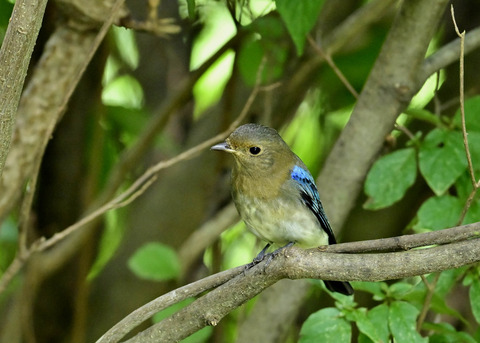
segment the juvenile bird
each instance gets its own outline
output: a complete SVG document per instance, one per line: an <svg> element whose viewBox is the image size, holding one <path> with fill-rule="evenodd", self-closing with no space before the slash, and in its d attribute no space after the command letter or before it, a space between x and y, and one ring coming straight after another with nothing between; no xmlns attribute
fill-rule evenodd
<svg viewBox="0 0 480 343"><path fill-rule="evenodd" d="M232 196L238 212L250 231L268 243L253 261L258 262L265 256L265 252L272 243L288 246L295 244L303 248L312 248L324 245L336 243L334 235L321 203L314 179L301 159L291 151L289 147L274 129L256 124L245 124L236 129L224 142L211 147L212 150L218 150L230 153L234 156L235 162L232 174ZM353 294L353 289L348 282L334 281L324 281L326 286L329 290L349 295Z"/></svg>

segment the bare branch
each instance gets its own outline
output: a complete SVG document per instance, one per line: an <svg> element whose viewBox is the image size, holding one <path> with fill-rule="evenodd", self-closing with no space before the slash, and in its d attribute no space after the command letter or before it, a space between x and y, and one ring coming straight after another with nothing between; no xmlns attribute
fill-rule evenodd
<svg viewBox="0 0 480 343"><path fill-rule="evenodd" d="M458 60L459 56L458 52L460 44L460 37L443 46L436 52L427 58L424 62L421 70L419 73L419 84L423 84L430 76L441 69ZM467 54L480 47L480 27L479 27L465 34L464 54Z"/></svg>
<svg viewBox="0 0 480 343"><path fill-rule="evenodd" d="M187 336L204 326L206 322L216 323L226 314L282 278L300 279L304 278L331 279L366 281L374 281L401 278L448 269L480 261L480 245L478 241L480 234L480 222L433 232L360 242L346 243L322 247L318 249L305 250L294 248L274 259L275 266L270 264L263 275L263 263L243 275L244 266L213 275L170 292L156 299L133 312L109 330L97 343L116 343L137 326L157 312L188 297L194 296L223 284L232 279L222 290L213 290L207 304L203 302L192 310L183 310L162 322L151 327L128 342L141 342L152 333L156 339L162 341L173 341ZM186 336L178 337L156 336L155 330L162 331L166 325L176 329L165 329L170 332L179 329L179 325L172 325L172 321L183 320L186 311L189 325L194 325ZM396 252L373 254L345 254L352 252L401 250L447 243L452 242L441 246L403 252ZM222 306L222 301L228 302L225 306L228 311ZM217 291L221 293L217 300ZM461 256L456 255L460 250ZM345 252L341 254L332 252Z"/></svg>
<svg viewBox="0 0 480 343"><path fill-rule="evenodd" d="M173 315L159 323L155 324L126 342L132 343L137 342L145 343L162 341L175 342L187 337L198 330L208 325L215 326L227 314L282 278L298 279L311 278L326 280L361 281L375 281L397 279L441 271L475 263L480 261L480 245L478 239L460 242L429 248L399 252L372 254L334 254L321 252L317 250L304 250L296 248L292 248L277 256L266 268L263 262L244 273L240 274ZM98 341L97 343L112 342L117 341Z"/></svg>
<svg viewBox="0 0 480 343"><path fill-rule="evenodd" d="M13 11L0 52L0 177L2 174L5 162L10 146L15 119L20 97L32 52L37 38L40 27L42 22L47 0L41 0L37 1L29 0L20 0L15 3Z"/></svg>

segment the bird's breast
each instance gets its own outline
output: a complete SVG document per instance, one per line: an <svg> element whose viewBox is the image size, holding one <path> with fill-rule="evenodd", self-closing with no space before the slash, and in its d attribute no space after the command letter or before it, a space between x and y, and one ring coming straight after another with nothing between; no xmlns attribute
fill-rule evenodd
<svg viewBox="0 0 480 343"><path fill-rule="evenodd" d="M258 237L266 241L282 245L293 242L304 248L311 248L328 244L328 235L324 232L315 216L301 201L298 197L283 196L271 197L255 197L242 192L233 192L234 201L241 216L249 229Z"/></svg>

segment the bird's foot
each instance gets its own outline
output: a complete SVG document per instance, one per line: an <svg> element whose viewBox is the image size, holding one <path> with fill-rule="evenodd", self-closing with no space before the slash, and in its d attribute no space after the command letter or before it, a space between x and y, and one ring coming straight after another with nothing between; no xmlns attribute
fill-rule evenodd
<svg viewBox="0 0 480 343"><path fill-rule="evenodd" d="M282 252L286 249L291 247L291 246L295 244L295 242L287 242L289 243L268 254L265 254L264 250L267 250L265 249L263 250L254 258L252 263L249 264L253 264L250 268L257 264L266 259L265 264L263 267L263 272L266 272L265 271L269 265L273 260L276 257Z"/></svg>
<svg viewBox="0 0 480 343"><path fill-rule="evenodd" d="M266 254L267 249L270 247L270 243L268 243L259 253L253 260L253 261L245 266L244 272L249 269L253 267L259 263L264 260L265 257L269 255L270 254Z"/></svg>
<svg viewBox="0 0 480 343"><path fill-rule="evenodd" d="M284 246L279 248L271 253L266 255L267 259L265 263L264 270L266 269L273 259L286 249L294 245L296 243L294 242L289 242Z"/></svg>

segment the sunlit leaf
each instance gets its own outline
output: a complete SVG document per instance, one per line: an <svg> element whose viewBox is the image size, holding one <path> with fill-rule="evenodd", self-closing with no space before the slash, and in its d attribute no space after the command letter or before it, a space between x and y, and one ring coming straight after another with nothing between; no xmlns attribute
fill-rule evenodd
<svg viewBox="0 0 480 343"><path fill-rule="evenodd" d="M180 270L180 264L175 251L170 246L155 242L145 244L133 254L128 261L129 268L139 277L143 279L158 281L172 279L178 277Z"/></svg>
<svg viewBox="0 0 480 343"><path fill-rule="evenodd" d="M197 35L193 44L191 54L190 69L195 70L224 45L236 32L236 28L229 11L223 2L213 2L211 1L201 6L203 23L202 29L199 35ZM226 84L231 75L234 57L234 52L228 51L215 62L202 76L197 82L194 87L193 92L195 100L195 107L194 114L196 117L200 115L207 109L219 100ZM199 11L201 7L197 7Z"/></svg>
<svg viewBox="0 0 480 343"><path fill-rule="evenodd" d="M103 230L96 258L90 270L87 278L90 280L94 278L99 274L114 255L121 243L125 232L125 220L121 220L123 213L120 211L110 211L105 214L106 221L105 222L105 229Z"/></svg>
<svg viewBox="0 0 480 343"><path fill-rule="evenodd" d="M401 199L410 186L415 182L417 166L416 164L415 151L412 147L395 151L389 154L384 156L375 162L367 176L365 184L365 192L369 197L364 207L371 210L383 208L391 205Z"/></svg>
<svg viewBox="0 0 480 343"><path fill-rule="evenodd" d="M139 63L139 54L134 32L134 30L123 28L124 27L113 26L112 29L113 34L115 43L116 43L118 52L123 62L129 66L132 70L137 68Z"/></svg>
<svg viewBox="0 0 480 343"><path fill-rule="evenodd" d="M105 86L102 93L102 100L103 104L111 106L122 106L127 108L138 109L142 107L143 103L143 90L140 84L136 79L129 75L124 75L114 79Z"/></svg>

